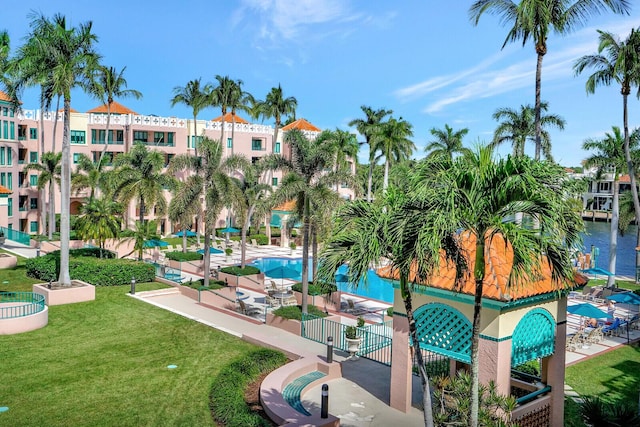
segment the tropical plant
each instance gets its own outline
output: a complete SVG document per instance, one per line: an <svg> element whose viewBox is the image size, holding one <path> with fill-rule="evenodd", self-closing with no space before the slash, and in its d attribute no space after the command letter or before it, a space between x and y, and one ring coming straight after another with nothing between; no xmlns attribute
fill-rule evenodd
<svg viewBox="0 0 640 427"><path fill-rule="evenodd" d="M613 194L612 198L609 246L609 271L615 274L616 270L617 248L617 238L619 226L619 204L620 174L626 167L624 148L625 142L621 131L619 127L613 126L611 133L605 133L605 137L600 139L590 138L584 141L582 149L593 152L585 161L584 164L586 168L597 167L597 177L607 173L613 174ZM632 150L636 151L640 140L640 129L635 129L629 138L629 145ZM607 287L613 287L615 284L615 276L608 276Z"/></svg>
<svg viewBox="0 0 640 427"><path fill-rule="evenodd" d="M212 104L220 107L222 112L221 135L221 144L227 144L224 140L224 123L227 110L230 110L232 123L231 144L231 155L234 151L235 125L236 114L238 110L245 111L251 111L250 106L254 104L255 100L250 93L242 90L243 80L233 80L228 77L215 76L218 81L218 85L211 93Z"/></svg>
<svg viewBox="0 0 640 427"><path fill-rule="evenodd" d="M193 142L195 155L198 156L198 150L199 136L197 132L197 117L201 110L210 106L211 105L210 96L212 88L210 84L206 84L202 87L201 78L189 81L184 87L178 86L174 87L171 102L172 107L178 104L183 104L192 108L194 128Z"/></svg>
<svg viewBox="0 0 640 427"><path fill-rule="evenodd" d="M83 240L87 241L91 240L95 241L100 249L100 258L102 258L106 240L118 237L121 227L121 222L122 206L108 197L89 199L82 209L82 215L77 219L75 230L77 236Z"/></svg>
<svg viewBox="0 0 640 427"><path fill-rule="evenodd" d="M446 156L450 159L453 159L455 153L462 154L469 149L462 146L462 139L468 134L469 130L467 127L454 132L454 130L447 124L445 124L444 130L433 127L430 132L435 139L433 141L429 142L425 149L429 156L437 156L442 155Z"/></svg>
<svg viewBox="0 0 640 427"><path fill-rule="evenodd" d="M275 145L277 141L278 133L284 116L295 118L295 113L297 106L297 101L295 97L284 97L284 94L280 84L277 87L273 87L266 97L264 101L256 101L254 110L254 115L261 116L265 118L273 118L275 122L274 125L274 134L272 142L272 153L275 153Z"/></svg>
<svg viewBox="0 0 640 427"><path fill-rule="evenodd" d="M100 156L100 160L104 157L108 147L109 141L109 131L111 115L111 107L116 97L121 98L132 97L139 100L142 96L141 92L133 89L127 89L127 80L124 78L125 66L118 72L114 67L98 66L94 72L93 78L89 87L89 93L106 105L107 115L104 146Z"/></svg>
<svg viewBox="0 0 640 427"><path fill-rule="evenodd" d="M597 54L584 56L576 61L574 68L576 74L580 74L587 68L595 69L594 73L588 77L586 84L586 93L594 93L596 88L601 85L609 86L612 82L619 83L623 104L624 153L631 184L631 193L636 219L640 218L640 201L637 188L636 169L631 155L629 130L628 125L628 97L631 92L631 87L640 84L640 57L638 53L640 49L640 35L637 31L632 29L630 35L623 41L611 33L599 30L599 45ZM640 252L636 252L636 268L640 267ZM637 237L637 242L640 246L640 228Z"/></svg>
<svg viewBox="0 0 640 427"><path fill-rule="evenodd" d="M61 170L61 165L62 153L45 152L41 159L41 163L31 163L25 166L25 170L34 170L39 172L37 187L42 192L47 187L49 196L48 208L49 212L48 227L48 236L50 240L56 231L55 210L55 193L54 186L57 182L60 186Z"/></svg>
<svg viewBox="0 0 640 427"><path fill-rule="evenodd" d="M334 172L341 168L351 174L351 169L349 160L356 162L359 148L355 135L343 130L337 129L333 131L327 130L322 132L317 138L320 143L327 144L330 149L334 154ZM339 192L339 184L336 184L335 191Z"/></svg>
<svg viewBox="0 0 640 427"><path fill-rule="evenodd" d="M235 155L223 160L223 154L224 150L220 142L205 137L201 140L199 157L183 153L172 158L169 168L169 173L172 174L178 171L187 171L191 173L182 184L182 194L176 194L176 203L186 207L177 209L181 211L189 210L188 206L192 206L204 198L204 211L202 212L204 221L204 286L209 286L210 266L210 258L211 235L214 230L215 222L223 207L229 204L233 204L239 198L237 188L232 181L229 175L233 170L243 165L241 160Z"/></svg>
<svg viewBox="0 0 640 427"><path fill-rule="evenodd" d="M517 2L513 0L478 0L472 4L469 11L472 22L477 25L481 16L486 13L500 16L502 24L512 25L503 44L502 49L510 42L522 41L524 47L530 39L533 42L537 57L535 80L535 159L539 161L542 148L541 97L541 79L543 58L547 51L547 40L551 30L561 34L566 34L575 29L584 25L590 17L608 9L616 13L629 13L631 3L627 0L524 0Z"/></svg>
<svg viewBox="0 0 640 427"><path fill-rule="evenodd" d="M115 161L115 168L112 174L114 182L114 198L126 206L135 199L138 205L138 222L143 223L147 211L162 215L166 212L167 208L166 198L164 193L165 189L171 189L176 183L170 174L161 173L164 166L164 156L160 151L150 150L143 143L135 143L130 151L119 155Z"/></svg>
<svg viewBox="0 0 640 427"><path fill-rule="evenodd" d="M369 149L369 169L367 183L367 201L372 201L372 185L373 171L377 160L376 156L377 152L377 148L375 144L373 136L378 133L378 129L384 117L393 113L393 111L382 109L374 110L368 106L362 105L361 109L364 113L366 117L365 119L355 119L349 122L349 126L355 126L358 132L365 137L365 142Z"/></svg>
<svg viewBox="0 0 640 427"><path fill-rule="evenodd" d="M514 156L524 156L526 142L530 140L535 141L536 130L535 113L535 109L528 105L521 105L519 111L509 108L501 108L495 111L492 117L496 120L500 122L494 133L494 138L490 145L493 147L497 147L504 143L511 142ZM553 115L545 115L540 117L541 127L541 139L540 141L542 153L547 160L553 161L551 150L551 137L545 127L552 126L557 128L563 130L566 122L559 116ZM540 106L541 111L546 112L548 108L548 103L542 102Z"/></svg>
<svg viewBox="0 0 640 427"><path fill-rule="evenodd" d="M10 36L6 30L1 30L0 33L0 88L5 88L7 92L12 92L7 88L10 86L8 76L9 65L10 41Z"/></svg>
<svg viewBox="0 0 640 427"><path fill-rule="evenodd" d="M105 174L103 170L105 165L110 161L110 157L100 157L98 161L94 163L85 153L80 153L78 157L78 165L76 171L71 174L71 188L76 194L86 189L90 189L89 202L93 200L98 189L102 189L103 193L108 194L107 190L109 174Z"/></svg>
<svg viewBox="0 0 640 427"><path fill-rule="evenodd" d="M388 189L389 177L389 170L392 165L403 161L411 157L415 149L415 145L409 138L413 136L412 125L401 118L398 120L392 117L388 121L381 124L374 135L373 138L375 144L376 150L380 150L385 159L385 167L383 183L383 190Z"/></svg>
<svg viewBox="0 0 640 427"><path fill-rule="evenodd" d="M182 252L187 253L187 231L192 224L194 216L200 217L202 212L202 204L200 198L201 190L192 183L191 175L187 175L183 177L184 181L178 180L173 190L172 198L168 208L168 216L170 221L174 224L179 224L182 231ZM198 239L198 244L201 242Z"/></svg>
<svg viewBox="0 0 640 427"><path fill-rule="evenodd" d="M132 251L124 255L123 258L129 256L135 252L137 255L138 260L142 260L146 242L150 240L159 240L160 236L157 232L157 222L153 219L148 221L135 221L134 229L129 229L123 230L120 234L120 241L117 245L118 247L124 243L133 243L133 247Z"/></svg>
<svg viewBox="0 0 640 427"><path fill-rule="evenodd" d="M614 403L605 401L596 396L594 397L585 397L580 405L580 412L585 422L592 426L601 427L608 427L623 426L635 427L640 426L640 416L636 408L632 405L625 403Z"/></svg>

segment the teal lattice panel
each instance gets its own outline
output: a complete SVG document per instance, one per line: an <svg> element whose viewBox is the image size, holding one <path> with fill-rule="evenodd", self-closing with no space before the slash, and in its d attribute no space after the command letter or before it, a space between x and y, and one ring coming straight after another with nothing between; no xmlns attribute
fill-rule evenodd
<svg viewBox="0 0 640 427"><path fill-rule="evenodd" d="M417 336L420 342L420 346L425 349L466 363L470 363L472 328L471 322L460 312L454 308L441 303L430 303L420 307L415 311L414 316L416 322Z"/></svg>
<svg viewBox="0 0 640 427"><path fill-rule="evenodd" d="M296 410L305 415L309 416L312 414L305 409L301 401L301 394L303 389L313 382L327 375L319 371L314 371L297 378L284 387L282 394L286 402Z"/></svg>
<svg viewBox="0 0 640 427"><path fill-rule="evenodd" d="M516 366L531 360L533 360L553 354L555 350L555 340L556 326L553 316L546 310L539 308L535 308L525 315L520 321L516 327L512 336L512 353L511 362L512 366Z"/></svg>

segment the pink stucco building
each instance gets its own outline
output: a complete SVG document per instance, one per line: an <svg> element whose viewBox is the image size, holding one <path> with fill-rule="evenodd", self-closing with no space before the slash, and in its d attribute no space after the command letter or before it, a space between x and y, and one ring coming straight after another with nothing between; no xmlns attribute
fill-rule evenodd
<svg viewBox="0 0 640 427"><path fill-rule="evenodd" d="M195 132L223 142L226 155L243 154L249 159L256 159L275 152L287 155L288 149L283 142L283 134L289 129L300 129L313 139L321 130L302 119L287 126L278 133L278 140L273 144L274 127L251 123L239 116L232 117L230 113L225 117L224 132L221 128L222 116L209 120L198 120L196 128L192 119L140 114L114 101L111 106L111 114L108 138L106 134L107 120L106 106L100 106L83 113L72 110L70 114L71 132L71 163L76 164L81 153L87 155L90 159L97 160L106 144L110 157L128 151L134 142L141 142L164 155L166 165L177 154L194 152ZM43 152L60 152L62 144L63 113L46 112L24 109L19 112L14 111L6 94L0 92L0 184L14 192L8 198L6 210L8 216L0 222L1 226L31 234L40 233L43 229L41 217L49 197L43 198L37 188L38 172L26 169L26 164L39 162ZM71 214L78 214L87 194L72 192L71 201ZM164 235L175 231L168 218L157 218L159 225L159 232ZM274 172L270 182L275 189L281 181L282 173ZM56 184L54 207L56 212L60 211L60 192ZM341 187L340 192L344 198L353 198L353 190ZM136 218L137 214L133 203L128 209L127 218ZM224 226L227 215L223 210L216 226ZM44 147L41 146L41 136L44 131ZM167 201L171 197L167 191ZM194 220L193 228L198 227Z"/></svg>

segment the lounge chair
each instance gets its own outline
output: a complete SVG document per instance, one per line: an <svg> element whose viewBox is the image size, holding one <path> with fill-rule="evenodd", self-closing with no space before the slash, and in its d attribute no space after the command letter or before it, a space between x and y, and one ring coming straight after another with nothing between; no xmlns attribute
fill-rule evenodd
<svg viewBox="0 0 640 427"><path fill-rule="evenodd" d="M566 350L572 351L572 352L576 351L577 348L581 347L583 343L582 334L580 333L575 333L577 334L570 335L567 337L566 344Z"/></svg>
<svg viewBox="0 0 640 427"><path fill-rule="evenodd" d="M262 314L262 309L249 305L247 305L244 301L240 300L239 299L239 304L240 312L245 315L251 317Z"/></svg>
<svg viewBox="0 0 640 427"><path fill-rule="evenodd" d="M351 299L348 299L347 302L348 307L345 310L345 312L351 314L355 316L360 316L370 313L368 312L370 311L365 308L361 307L357 307L355 301Z"/></svg>
<svg viewBox="0 0 640 427"><path fill-rule="evenodd" d="M257 239L251 239L251 246L256 247L258 247L259 246L256 240Z"/></svg>
<svg viewBox="0 0 640 427"><path fill-rule="evenodd" d="M588 334L583 340L587 343L597 343L603 340L603 327L601 326L591 330Z"/></svg>
<svg viewBox="0 0 640 427"><path fill-rule="evenodd" d="M615 318L611 324L604 327L602 331L603 335L608 336L618 335L619 333L619 329L621 324L621 320L619 318Z"/></svg>

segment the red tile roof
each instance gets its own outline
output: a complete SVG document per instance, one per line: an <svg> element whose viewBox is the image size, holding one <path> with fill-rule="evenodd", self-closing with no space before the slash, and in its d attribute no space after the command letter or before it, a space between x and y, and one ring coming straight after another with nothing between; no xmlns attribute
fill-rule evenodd
<svg viewBox="0 0 640 427"><path fill-rule="evenodd" d="M236 113L235 118L235 123L237 123L248 124L249 122L238 115ZM227 122L231 123L232 121L232 114L231 112L224 114L224 118L225 122ZM222 115L211 120L221 122L223 117Z"/></svg>
<svg viewBox="0 0 640 427"><path fill-rule="evenodd" d="M136 115L139 114L130 109L115 101L112 101L110 108L110 114L132 114ZM86 112L88 113L107 113L107 104L104 104Z"/></svg>
<svg viewBox="0 0 640 427"><path fill-rule="evenodd" d="M78 113L78 111L72 108L70 108L70 113ZM64 112L64 108L62 108L58 110L61 114L62 113ZM105 111L106 113L106 110Z"/></svg>
<svg viewBox="0 0 640 427"><path fill-rule="evenodd" d="M1 91L0 92L0 101L4 101L11 102L11 100L10 98L5 92Z"/></svg>
<svg viewBox="0 0 640 427"><path fill-rule="evenodd" d="M289 212L292 212L295 208L296 203L295 200L291 200L284 203L274 208L274 210Z"/></svg>
<svg viewBox="0 0 640 427"><path fill-rule="evenodd" d="M12 194L12 191L9 189L1 185L0 186L0 194L8 194L6 195Z"/></svg>
<svg viewBox="0 0 640 427"><path fill-rule="evenodd" d="M513 262L513 251L510 244L505 244L504 238L500 235L495 235L491 244L487 241L489 253L486 259L486 271L483 286L483 297L501 301L510 301L560 290L564 286L551 280L551 271L544 256L541 261L542 266L541 271L542 277L538 279L520 280L510 284L509 277ZM461 280L461 284L455 285L455 265L451 262L445 262L444 255L440 261L441 268L425 282L431 287L449 290L474 295L475 291L475 282L473 276L473 269L475 257L475 249L476 237L470 233L465 233L462 244L465 250L468 266L471 273ZM385 278L398 280L399 276L398 271L392 271L389 265L376 270L378 275ZM574 283L567 284L572 287L586 283L580 274L574 278ZM410 273L409 281L416 281L415 270Z"/></svg>
<svg viewBox="0 0 640 427"><path fill-rule="evenodd" d="M320 129L305 119L301 118L287 125L282 128L283 131L287 131L293 129L297 129L303 131L321 132L321 129Z"/></svg>
<svg viewBox="0 0 640 427"><path fill-rule="evenodd" d="M626 175L621 175L619 178L619 182L622 183L629 183L631 182L630 177L627 173Z"/></svg>

